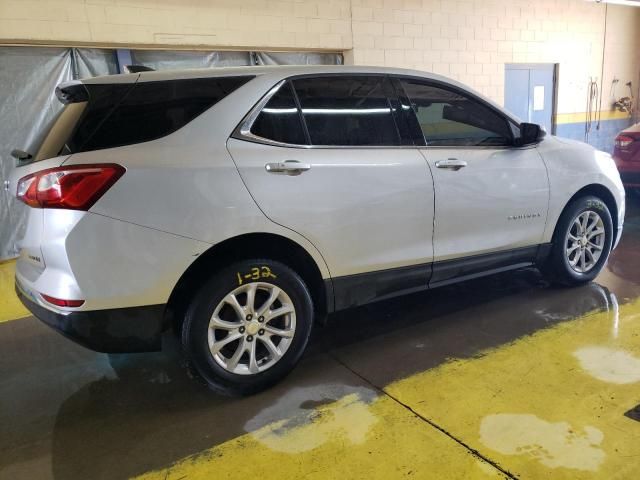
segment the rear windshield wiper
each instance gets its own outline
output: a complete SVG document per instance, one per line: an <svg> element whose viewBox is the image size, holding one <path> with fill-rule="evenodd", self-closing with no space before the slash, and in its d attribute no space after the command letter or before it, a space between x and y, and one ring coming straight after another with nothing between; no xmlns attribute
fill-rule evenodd
<svg viewBox="0 0 640 480"><path fill-rule="evenodd" d="M26 151L18 149L13 149L11 152L11 156L16 159L20 161L32 160L33 156L33 155Z"/></svg>

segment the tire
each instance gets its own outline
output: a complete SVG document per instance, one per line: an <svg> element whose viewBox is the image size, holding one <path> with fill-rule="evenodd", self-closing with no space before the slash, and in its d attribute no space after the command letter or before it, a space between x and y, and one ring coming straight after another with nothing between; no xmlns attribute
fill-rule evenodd
<svg viewBox="0 0 640 480"><path fill-rule="evenodd" d="M288 374L300 359L307 345L313 322L313 303L307 287L299 275L282 263L265 259L253 259L235 263L217 273L199 289L187 309L182 331L182 347L190 370L203 380L210 389L220 394L236 396L252 394L270 387ZM254 306L250 305L250 291L254 291ZM231 294L237 299L237 306L233 305ZM264 308L273 299L271 306Z"/></svg>
<svg viewBox="0 0 640 480"><path fill-rule="evenodd" d="M541 269L546 278L553 283L569 286L575 286L590 282L598 275L606 262L612 247L613 235L613 223L608 207L600 198L593 196L584 196L574 200L565 208L558 221L554 234L550 255ZM580 224L573 223L582 219L582 224L586 220L586 236L580 234ZM588 240L590 233L603 229L603 238L597 235ZM600 252L596 259L588 252L596 252ZM585 250L584 262L580 257L583 249ZM593 247L596 243L602 250ZM590 232L590 225L596 225ZM568 255L570 249L574 250Z"/></svg>

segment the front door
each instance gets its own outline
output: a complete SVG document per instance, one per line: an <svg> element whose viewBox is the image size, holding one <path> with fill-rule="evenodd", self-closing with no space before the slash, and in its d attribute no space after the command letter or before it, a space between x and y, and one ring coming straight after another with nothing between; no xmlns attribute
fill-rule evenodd
<svg viewBox="0 0 640 480"><path fill-rule="evenodd" d="M462 263L451 263L452 268L439 274L438 262L476 257L478 271L491 266L491 260L496 260L498 264L508 264L520 253L528 258L542 240L546 220L549 191L546 168L535 147L517 148L512 146L516 126L496 109L473 95L458 89L424 80L403 79L402 83L412 105L427 145L421 149L433 172L435 191L434 252L434 282L468 271ZM481 254L488 254L489 263L484 264Z"/></svg>
<svg viewBox="0 0 640 480"><path fill-rule="evenodd" d="M249 131L228 141L228 147L243 179L260 208L272 221L297 232L310 240L323 256L333 277L346 279L343 302L339 307L352 305L401 290L426 288L432 259L433 185L428 166L419 151L404 143L401 126L395 121L389 80L383 76L340 76L299 77L285 82L263 107ZM358 276L365 272L382 272L374 278ZM341 292L336 291L337 304ZM334 281L335 289L342 283Z"/></svg>

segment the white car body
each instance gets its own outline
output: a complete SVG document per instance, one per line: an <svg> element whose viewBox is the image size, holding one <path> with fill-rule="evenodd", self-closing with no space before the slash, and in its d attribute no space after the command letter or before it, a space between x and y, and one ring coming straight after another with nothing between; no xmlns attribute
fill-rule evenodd
<svg viewBox="0 0 640 480"><path fill-rule="evenodd" d="M166 306L187 269L214 247L248 235L267 234L299 246L313 262L323 282L325 305L315 305L319 311L329 312L383 298L490 273L533 264L553 238L555 225L569 200L585 188L604 193L614 219L616 244L621 236L624 216L624 191L612 157L589 146L548 136L536 144L522 147L296 147L256 141L236 134L244 119L276 85L293 76L368 74L408 77L445 83L481 99L514 123L521 122L484 97L451 80L422 72L387 68L314 66L310 67L259 67L140 73L83 80L85 84L149 82L176 79L250 75L254 77L176 132L152 141L61 156L22 166L13 174L12 189L26 175L59 165L119 164L127 171L88 211L32 208L15 273L19 292L37 306L36 316L56 315L57 329L65 330L63 319L75 314L72 336L79 336L92 348L113 351L156 349ZM80 331L83 314L116 310L134 312L112 328L105 315L93 332L111 338L106 344L85 339L90 333ZM300 175L278 175L266 171L265 164L295 160L312 167ZM56 307L43 299L42 294L61 299L84 299L80 307ZM466 161L467 167L457 170L438 168L436 163L452 159ZM137 323L139 307L153 308L154 321ZM138 335L145 342L119 347L118 339ZM123 323L130 322L133 333L119 333Z"/></svg>

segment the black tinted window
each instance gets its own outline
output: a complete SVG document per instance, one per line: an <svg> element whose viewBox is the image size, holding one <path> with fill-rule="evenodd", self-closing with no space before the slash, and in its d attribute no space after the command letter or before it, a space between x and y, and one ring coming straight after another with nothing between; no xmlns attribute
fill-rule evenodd
<svg viewBox="0 0 640 480"><path fill-rule="evenodd" d="M269 101L262 110L253 124L251 131L254 135L279 142L293 144L307 144L301 119L290 84L287 81Z"/></svg>
<svg viewBox="0 0 640 480"><path fill-rule="evenodd" d="M324 77L295 79L293 82L310 136L311 144L316 145L355 146L392 146L400 144L399 135L396 127L387 95L388 79L381 76L322 76Z"/></svg>
<svg viewBox="0 0 640 480"><path fill-rule="evenodd" d="M456 91L438 87L424 82L409 80L401 80L414 110L427 144L433 146L495 146L510 145L512 141L512 134L507 120L489 107Z"/></svg>
<svg viewBox="0 0 640 480"><path fill-rule="evenodd" d="M89 95L88 107L66 148L69 153L107 148L144 142L160 138L178 130L253 77L220 77L137 83L133 85L88 85Z"/></svg>
<svg viewBox="0 0 640 480"><path fill-rule="evenodd" d="M73 134L65 146L63 153L73 153L86 150L82 148L98 128L107 118L117 105L119 101L125 97L129 91L133 88L134 84L101 84L93 85L91 84L86 86L89 98L84 114L80 119L74 131L68 133Z"/></svg>

